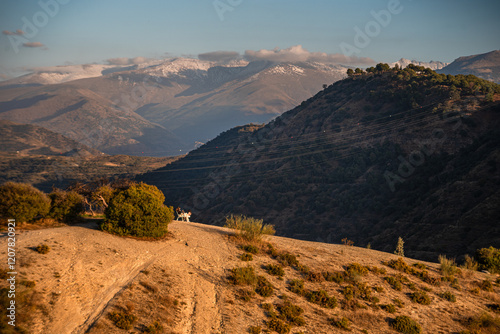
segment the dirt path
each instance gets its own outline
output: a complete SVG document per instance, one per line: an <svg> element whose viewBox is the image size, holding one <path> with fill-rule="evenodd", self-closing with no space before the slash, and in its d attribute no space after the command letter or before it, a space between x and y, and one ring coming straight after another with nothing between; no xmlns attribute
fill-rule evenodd
<svg viewBox="0 0 500 334"><path fill-rule="evenodd" d="M184 296L185 303L180 320L174 325L177 333L223 333L222 300L221 278L229 265L228 260L234 252L234 245L228 244L225 229L193 223L174 222L169 226L174 237L168 240L151 242L122 238L104 233L95 229L95 225L62 227L42 230L19 232L16 248L17 252L19 278L37 282L35 290L40 292L40 299L45 306L48 316L35 320L30 329L30 333L85 333L94 322L101 317L108 304L146 268L152 265L168 268L169 272L179 280L174 288L177 294ZM6 263L6 238L0 238L1 263ZM33 250L38 244L48 244L52 251L44 255Z"/></svg>

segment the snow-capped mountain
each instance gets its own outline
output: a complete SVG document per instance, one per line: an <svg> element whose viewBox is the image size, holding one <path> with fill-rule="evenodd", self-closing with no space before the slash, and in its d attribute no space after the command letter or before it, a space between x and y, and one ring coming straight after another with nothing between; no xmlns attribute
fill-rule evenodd
<svg viewBox="0 0 500 334"><path fill-rule="evenodd" d="M403 58L401 58L401 59L395 62L388 64L392 67L394 67L397 63L400 67L404 68L408 66L409 64L413 64L418 66L422 66L434 70L438 70L448 65L449 63L439 61L421 62L423 61L410 60Z"/></svg>

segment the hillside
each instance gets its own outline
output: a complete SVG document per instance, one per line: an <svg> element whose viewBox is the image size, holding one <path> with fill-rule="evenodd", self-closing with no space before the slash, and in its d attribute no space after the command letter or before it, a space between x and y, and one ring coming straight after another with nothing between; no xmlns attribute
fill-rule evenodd
<svg viewBox="0 0 500 334"><path fill-rule="evenodd" d="M258 252L250 262L240 260L245 242L231 236L232 231L222 228L193 223L172 222L170 238L160 241L143 241L119 237L98 231L93 223L83 225L28 231L23 231L18 227L17 262L17 325L31 333L116 333L141 332L159 325L168 333L247 333L252 326L266 328L273 312L291 316L285 323L293 323L291 333L325 333L340 332L329 319L338 320L344 317L352 333L398 333L389 326L397 316L406 315L416 321L425 333L456 333L466 329L478 329L480 318L491 327L482 329L481 333L494 333L500 326L498 318L498 276L464 270L451 282L440 282L439 264L418 262L408 258L403 259L416 273L427 270L426 281L388 266L396 255L355 247L302 241L270 236L263 245L256 244ZM274 287L268 297L251 292L253 286L232 284L229 277L233 269L249 266ZM324 290L331 299L330 308L312 302L307 292ZM263 266L271 265L280 266L285 258L298 261L283 267L283 278L271 275ZM136 318L129 330L119 329L113 321L112 315ZM428 298L429 304L423 305L412 301L412 292ZM51 250L46 254L40 254L34 249L41 244L47 244ZM293 282L304 281L304 296L299 288L292 289ZM388 284L391 279L400 283L399 291ZM274 255L268 253L267 241L273 245ZM5 237L0 239L2 250L7 248ZM444 296L455 296L456 302L447 301ZM6 264L6 253L2 251L0 260ZM11 333L11 328L4 328L2 333ZM5 287L6 282L3 278L0 287Z"/></svg>
<svg viewBox="0 0 500 334"><path fill-rule="evenodd" d="M279 235L308 240L338 243L346 237L363 246L369 243L375 249L390 251L400 235L405 239L409 256L435 261L440 253L457 257L500 242L500 232L497 225L500 176L497 167L500 162L498 127L499 123L498 85L470 76L447 76L415 66L402 70L375 70L337 82L265 126L255 126L236 128L226 132L173 164L142 176L140 180L156 185L164 192L168 201L192 211L199 222L219 225L230 212L264 219L266 223L274 224Z"/></svg>
<svg viewBox="0 0 500 334"><path fill-rule="evenodd" d="M489 80L500 84L500 50L496 50L487 53L475 55L460 57L445 67L436 71L439 73L450 74L454 75L459 74L465 74L463 75L471 74L487 80Z"/></svg>
<svg viewBox="0 0 500 334"><path fill-rule="evenodd" d="M79 143L60 134L35 125L16 123L4 120L0 120L0 131L3 135L0 139L0 151L4 152L17 153L21 155L33 154L52 155L72 155L76 153L83 156L88 155L98 155L103 153Z"/></svg>

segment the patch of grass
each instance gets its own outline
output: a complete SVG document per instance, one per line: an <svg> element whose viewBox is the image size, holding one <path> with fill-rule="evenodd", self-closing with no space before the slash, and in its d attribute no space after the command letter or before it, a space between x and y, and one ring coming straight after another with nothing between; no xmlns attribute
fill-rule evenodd
<svg viewBox="0 0 500 334"><path fill-rule="evenodd" d="M263 276L258 276L257 279L257 286L255 290L257 293L263 297L269 297L273 294L274 290L274 288L270 282Z"/></svg>
<svg viewBox="0 0 500 334"><path fill-rule="evenodd" d="M41 254L45 254L49 253L50 249L51 249L48 245L44 244L41 244L36 247L36 251Z"/></svg>
<svg viewBox="0 0 500 334"><path fill-rule="evenodd" d="M445 276L453 276L457 273L457 269L458 269L454 259L449 259L445 256L443 255L439 255L438 259L440 264L440 270L444 277Z"/></svg>
<svg viewBox="0 0 500 334"><path fill-rule="evenodd" d="M277 264L270 264L264 267L268 273L269 274L275 276L283 277L285 273L283 268L281 265Z"/></svg>
<svg viewBox="0 0 500 334"><path fill-rule="evenodd" d="M252 261L253 259L253 255L249 253L245 253L241 254L239 258L241 259L239 260L246 261Z"/></svg>
<svg viewBox="0 0 500 334"><path fill-rule="evenodd" d="M424 291L417 291L410 294L410 299L414 302L423 305L429 305L431 302L431 300L427 293Z"/></svg>
<svg viewBox="0 0 500 334"><path fill-rule="evenodd" d="M299 265L299 261L297 259L295 255L288 253L282 253L284 254L279 254L277 257L278 261L284 266L293 266L297 267Z"/></svg>
<svg viewBox="0 0 500 334"><path fill-rule="evenodd" d="M267 326L269 330L277 332L279 334L287 334L289 333L291 329L291 325L278 318L272 318L267 322Z"/></svg>
<svg viewBox="0 0 500 334"><path fill-rule="evenodd" d="M377 274L382 274L382 275L386 274L386 269L384 268L382 268L374 266L373 267L369 267L369 270L373 273L379 275Z"/></svg>
<svg viewBox="0 0 500 334"><path fill-rule="evenodd" d="M132 329L134 324L137 320L137 317L133 314L114 311L115 312L112 312L108 313L108 318L114 323L116 327L123 329L128 330Z"/></svg>
<svg viewBox="0 0 500 334"><path fill-rule="evenodd" d="M277 257L279 253L278 252L271 243L268 243L267 246L268 248L267 253L270 255L274 258L276 258Z"/></svg>
<svg viewBox="0 0 500 334"><path fill-rule="evenodd" d="M480 282L476 282L477 286L482 290L490 292L493 292L493 284L488 280L484 280Z"/></svg>
<svg viewBox="0 0 500 334"><path fill-rule="evenodd" d="M148 326L146 328L144 331L145 333L149 333L153 334L162 333L164 329L164 328L160 322L156 321L154 322Z"/></svg>
<svg viewBox="0 0 500 334"><path fill-rule="evenodd" d="M324 279L323 274L319 272L309 271L306 277L307 280L311 282L322 282Z"/></svg>
<svg viewBox="0 0 500 334"><path fill-rule="evenodd" d="M333 296L330 297L326 291L319 289L321 290L315 291L310 291L305 294L306 299L310 302L314 303L326 308L333 308L337 307L337 301L335 297Z"/></svg>
<svg viewBox="0 0 500 334"><path fill-rule="evenodd" d="M335 327L343 330L350 331L351 331L350 327L350 323L351 323L348 318L343 317L340 319L336 319L332 318L328 319L330 324Z"/></svg>
<svg viewBox="0 0 500 334"><path fill-rule="evenodd" d="M416 263L415 263L412 265L416 268L423 270L427 270L427 266L425 264L418 262Z"/></svg>
<svg viewBox="0 0 500 334"><path fill-rule="evenodd" d="M404 302L399 299L398 300L397 298L393 300L395 305L400 308L403 308L405 304L404 303Z"/></svg>
<svg viewBox="0 0 500 334"><path fill-rule="evenodd" d="M401 333L408 334L418 334L422 333L422 329L420 325L415 321L407 316L401 315L403 316L397 316L395 319L391 324L392 327L397 331Z"/></svg>
<svg viewBox="0 0 500 334"><path fill-rule="evenodd" d="M263 225L263 219L256 219L252 217L247 217L243 215L231 215L226 218L226 223L224 227L234 229L238 231L238 235L245 240L250 241L260 241L263 235L271 235L275 234L274 226L270 225Z"/></svg>
<svg viewBox="0 0 500 334"><path fill-rule="evenodd" d="M248 330L249 333L252 334L260 334L262 330L261 326L250 326Z"/></svg>
<svg viewBox="0 0 500 334"><path fill-rule="evenodd" d="M240 267L231 269L231 273L228 279L232 284L237 285L252 285L256 283L257 281L257 277L255 274L254 268L249 266L245 267Z"/></svg>
<svg viewBox="0 0 500 334"><path fill-rule="evenodd" d="M301 326L305 325L305 320L301 316L305 311L300 307L291 303L291 302L286 300L281 304L277 305L276 307L279 312L279 318L286 321L292 325Z"/></svg>
<svg viewBox="0 0 500 334"><path fill-rule="evenodd" d="M465 257L463 265L460 267L463 269L471 271L477 271L479 265L477 261L475 261L473 257L472 257L467 254Z"/></svg>
<svg viewBox="0 0 500 334"><path fill-rule="evenodd" d="M486 312L481 314L463 319L461 322L471 333L475 333L488 334L500 333L500 318L492 316Z"/></svg>
<svg viewBox="0 0 500 334"><path fill-rule="evenodd" d="M334 273L327 272L323 272L323 276L326 281L330 282L334 282L338 284L342 284L344 281L344 273L340 272L332 272Z"/></svg>
<svg viewBox="0 0 500 334"><path fill-rule="evenodd" d="M242 248L244 251L253 254L258 254L259 250L258 247L257 247L253 245L249 244L247 245L243 245Z"/></svg>
<svg viewBox="0 0 500 334"><path fill-rule="evenodd" d="M456 296L452 293L448 291L438 294L439 296L440 297L451 302L456 302Z"/></svg>
<svg viewBox="0 0 500 334"><path fill-rule="evenodd" d="M251 301L255 294L255 291L246 289L239 289L237 293L237 297L241 300L247 302Z"/></svg>
<svg viewBox="0 0 500 334"><path fill-rule="evenodd" d="M304 285L304 280L294 279L289 282L289 287L290 291L294 293L299 295L303 295L305 294Z"/></svg>
<svg viewBox="0 0 500 334"><path fill-rule="evenodd" d="M388 276L383 279L395 290L400 291L402 290L402 286L401 282L393 277Z"/></svg>
<svg viewBox="0 0 500 334"><path fill-rule="evenodd" d="M381 305L382 309L383 309L387 312L392 314L396 312L396 308L395 305L391 304Z"/></svg>
<svg viewBox="0 0 500 334"><path fill-rule="evenodd" d="M352 264L348 264L346 268L345 268L347 275L351 276L356 275L364 276L367 275L369 270L368 267L360 265L359 263L350 263Z"/></svg>

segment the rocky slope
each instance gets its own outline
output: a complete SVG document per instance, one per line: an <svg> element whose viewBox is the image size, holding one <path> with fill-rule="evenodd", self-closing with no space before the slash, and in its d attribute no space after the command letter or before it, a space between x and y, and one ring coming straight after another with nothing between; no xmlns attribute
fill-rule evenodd
<svg viewBox="0 0 500 334"><path fill-rule="evenodd" d="M438 71L438 73L450 74L454 75L459 74L465 74L463 75L471 74L487 80L489 80L500 84L500 50L496 50L487 53L468 56L458 58L450 64Z"/></svg>

